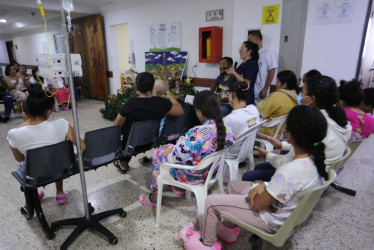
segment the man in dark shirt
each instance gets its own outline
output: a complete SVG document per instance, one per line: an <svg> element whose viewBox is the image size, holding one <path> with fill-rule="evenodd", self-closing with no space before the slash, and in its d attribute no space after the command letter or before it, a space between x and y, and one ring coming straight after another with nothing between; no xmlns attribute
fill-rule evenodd
<svg viewBox="0 0 374 250"><path fill-rule="evenodd" d="M183 108L178 102L169 92L165 98L152 95L155 80L152 74L147 72L143 72L138 75L136 79L136 83L139 94L139 98L131 98L127 100L121 109L113 125L120 125L122 136L123 134L122 144L123 150L126 145L133 121L134 122L156 120L160 120L167 115L176 116L183 115ZM119 172L124 174L128 169L128 164L131 158L131 157L120 160L115 164Z"/></svg>
<svg viewBox="0 0 374 250"><path fill-rule="evenodd" d="M219 99L221 111L223 116L225 116L231 112L232 110L228 102L228 98L227 97L229 90L229 88L230 84L236 82L236 78L234 76L226 74L228 73L225 71L233 66L233 61L231 57L223 57L220 61L219 70L220 68L220 74L217 78L214 84L211 88L212 92L216 93Z"/></svg>

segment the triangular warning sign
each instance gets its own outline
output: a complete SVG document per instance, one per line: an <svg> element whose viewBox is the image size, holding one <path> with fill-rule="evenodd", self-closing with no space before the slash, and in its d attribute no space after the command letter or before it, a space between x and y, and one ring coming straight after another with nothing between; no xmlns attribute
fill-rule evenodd
<svg viewBox="0 0 374 250"><path fill-rule="evenodd" d="M266 19L267 22L274 22L274 18L272 14L273 13L269 13L269 14Z"/></svg>

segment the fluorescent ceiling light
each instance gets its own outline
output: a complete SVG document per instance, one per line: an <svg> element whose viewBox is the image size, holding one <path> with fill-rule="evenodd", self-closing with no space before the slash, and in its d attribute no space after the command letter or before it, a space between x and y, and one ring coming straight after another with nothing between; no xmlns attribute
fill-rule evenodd
<svg viewBox="0 0 374 250"><path fill-rule="evenodd" d="M5 19L0 19L0 23L6 23L8 21Z"/></svg>

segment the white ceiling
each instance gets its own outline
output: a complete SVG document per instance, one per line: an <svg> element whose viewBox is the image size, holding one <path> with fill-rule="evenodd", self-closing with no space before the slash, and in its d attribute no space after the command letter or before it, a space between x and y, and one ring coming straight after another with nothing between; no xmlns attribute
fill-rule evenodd
<svg viewBox="0 0 374 250"><path fill-rule="evenodd" d="M36 0L0 0L0 19L5 18L8 23L0 23L0 37L11 37L21 33L34 31L42 29L44 25L44 22L40 14L39 8ZM101 13L120 8L128 8L162 0L73 0L74 10L71 14L72 19L93 14ZM61 9L60 0L42 0L44 10L46 19L48 25L61 23Z"/></svg>

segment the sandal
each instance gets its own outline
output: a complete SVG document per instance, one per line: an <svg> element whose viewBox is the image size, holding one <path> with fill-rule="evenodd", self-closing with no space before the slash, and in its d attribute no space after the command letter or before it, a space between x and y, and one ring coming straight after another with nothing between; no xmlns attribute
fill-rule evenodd
<svg viewBox="0 0 374 250"><path fill-rule="evenodd" d="M150 195L152 194L141 194L139 197L139 202L144 205L152 207L157 207L157 203L153 203L150 199Z"/></svg>
<svg viewBox="0 0 374 250"><path fill-rule="evenodd" d="M116 161L113 162L113 163L116 168L117 168L118 172L120 172L122 174L127 174L125 173L129 170L127 169L125 170L121 168L120 163L120 161L118 160Z"/></svg>
<svg viewBox="0 0 374 250"><path fill-rule="evenodd" d="M66 203L68 200L68 194L63 193L61 194L56 194L56 200L57 204L61 205Z"/></svg>

